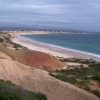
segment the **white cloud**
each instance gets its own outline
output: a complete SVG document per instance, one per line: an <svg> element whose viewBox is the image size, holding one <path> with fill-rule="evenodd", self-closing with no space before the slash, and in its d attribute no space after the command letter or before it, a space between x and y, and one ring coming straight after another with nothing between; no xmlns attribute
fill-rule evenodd
<svg viewBox="0 0 100 100"><path fill-rule="evenodd" d="M80 28L84 30L90 25L95 31L96 29L96 27L100 27L100 15L99 11L100 7L100 0L81 0L61 0L16 0L18 1L10 0L0 0L0 24L3 24L3 22L7 23L7 25L13 23L16 25L18 24L20 25L24 25L22 24L28 22L30 26L31 25L37 22L38 26L40 25L49 26L52 28L54 26L64 28L69 28L70 25L70 28L73 28L75 24L75 27ZM91 25L92 23L92 27ZM85 25L82 25L83 24Z"/></svg>

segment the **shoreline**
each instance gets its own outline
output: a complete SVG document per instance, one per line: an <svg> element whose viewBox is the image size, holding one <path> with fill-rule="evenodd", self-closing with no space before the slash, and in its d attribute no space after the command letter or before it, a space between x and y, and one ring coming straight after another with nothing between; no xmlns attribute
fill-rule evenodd
<svg viewBox="0 0 100 100"><path fill-rule="evenodd" d="M73 51L69 49L70 50L68 50L58 47L51 45L50 45L43 43L35 41L30 40L26 38L19 36L15 37L15 35L13 39L12 37L12 41L15 43L19 44L28 48L28 49L42 52L47 53L51 55L56 57L69 58L69 57L72 58L78 58L89 59L93 59L100 62L100 58L93 55L91 55L83 53L76 51L73 50Z"/></svg>

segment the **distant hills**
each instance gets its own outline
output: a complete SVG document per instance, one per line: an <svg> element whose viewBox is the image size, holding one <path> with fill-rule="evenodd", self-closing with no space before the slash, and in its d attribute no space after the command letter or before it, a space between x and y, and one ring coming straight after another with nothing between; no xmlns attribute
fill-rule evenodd
<svg viewBox="0 0 100 100"><path fill-rule="evenodd" d="M35 28L23 27L0 27L0 31L7 30L12 30L10 31L19 30L31 30L29 31L36 30L40 31L38 30L43 31L71 31L75 32L73 31L77 32L81 32L82 31L71 29L51 29L39 28Z"/></svg>
<svg viewBox="0 0 100 100"><path fill-rule="evenodd" d="M95 33L95 31L88 31L82 30L78 29L80 30L72 29L62 29L58 28L60 29L56 29L44 28L36 28L32 27L34 28L28 27L0 27L0 31L7 30L13 31L17 30L21 31L24 30L37 31L35 30L42 31L71 31L75 32L88 33L88 32L91 33ZM100 33L100 32L97 31L96 33Z"/></svg>

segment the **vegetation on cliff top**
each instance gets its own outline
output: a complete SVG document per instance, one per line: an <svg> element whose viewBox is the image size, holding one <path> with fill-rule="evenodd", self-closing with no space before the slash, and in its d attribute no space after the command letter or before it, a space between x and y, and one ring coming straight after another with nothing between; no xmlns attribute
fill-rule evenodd
<svg viewBox="0 0 100 100"><path fill-rule="evenodd" d="M100 62L95 61L91 59L83 59L74 58L70 58L66 59L59 59L64 62L71 62L78 63L82 64L79 66L75 65L77 66L68 66L72 68L73 69L69 69L59 70L53 71L49 73L51 76L56 78L62 81L71 83L72 84L87 91L96 95L99 97L100 97ZM84 67L83 64L87 65L89 67Z"/></svg>
<svg viewBox="0 0 100 100"><path fill-rule="evenodd" d="M19 44L13 43L11 40L12 36L11 35L4 32L1 32L0 30L0 43L4 45L6 47L11 48L17 50L28 50L28 48L26 47L24 47Z"/></svg>

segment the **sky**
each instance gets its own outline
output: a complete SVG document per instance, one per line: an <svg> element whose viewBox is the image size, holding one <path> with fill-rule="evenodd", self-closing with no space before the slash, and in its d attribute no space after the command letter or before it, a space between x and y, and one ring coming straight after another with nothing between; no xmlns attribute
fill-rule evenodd
<svg viewBox="0 0 100 100"><path fill-rule="evenodd" d="M32 28L49 29L57 29L72 30L76 30L91 31L95 31L100 32L100 0L0 0L0 27L25 27Z"/></svg>

